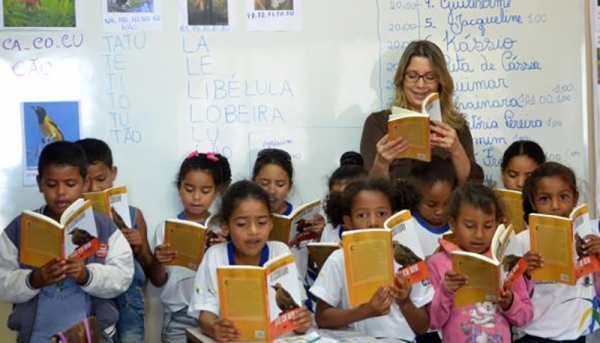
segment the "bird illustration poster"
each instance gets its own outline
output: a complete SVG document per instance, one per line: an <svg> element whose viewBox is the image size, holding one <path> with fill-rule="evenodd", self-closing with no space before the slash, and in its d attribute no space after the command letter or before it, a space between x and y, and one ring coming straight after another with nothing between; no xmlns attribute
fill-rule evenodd
<svg viewBox="0 0 600 343"><path fill-rule="evenodd" d="M233 27L233 23L231 19L235 17L233 14L237 0L177 0L177 4L178 8L180 25L179 25L181 32L202 32L225 31L230 31Z"/></svg>
<svg viewBox="0 0 600 343"><path fill-rule="evenodd" d="M103 20L104 30L108 32L132 32L155 31L160 31L163 27L162 4L162 0L102 0L103 14Z"/></svg>
<svg viewBox="0 0 600 343"><path fill-rule="evenodd" d="M303 0L246 0L247 17L247 26L249 31L258 32L283 32L298 31L302 30L303 19L302 16L302 10Z"/></svg>
<svg viewBox="0 0 600 343"><path fill-rule="evenodd" d="M26 102L22 103L24 146L24 165L23 186L36 186L36 181L38 161L40 153L47 144L58 141L77 141L80 137L80 109L79 102L75 101L63 101L59 102Z"/></svg>
<svg viewBox="0 0 600 343"><path fill-rule="evenodd" d="M43 29L55 29L76 28L79 24L78 20L79 14L80 0L2 0L2 4L0 16L0 27L9 29L14 28L24 29L28 28Z"/></svg>

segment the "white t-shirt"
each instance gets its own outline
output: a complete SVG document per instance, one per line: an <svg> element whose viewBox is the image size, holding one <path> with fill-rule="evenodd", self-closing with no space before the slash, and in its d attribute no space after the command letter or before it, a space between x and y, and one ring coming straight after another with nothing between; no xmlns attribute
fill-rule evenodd
<svg viewBox="0 0 600 343"><path fill-rule="evenodd" d="M593 308L592 301L596 295L592 274L580 278L575 286L561 284L549 282L536 282L531 299L534 309L534 318L529 325L522 327L515 327L516 334L519 339L526 334L558 341L567 340L573 340L590 333L589 326L594 319L589 313L586 318L585 312ZM517 235L517 242L523 255L530 250L529 230L525 230ZM599 325L595 325L595 330Z"/></svg>
<svg viewBox="0 0 600 343"><path fill-rule="evenodd" d="M347 291L344 256L342 249L338 249L328 258L320 273L314 285L310 288L310 292L318 298L332 306L346 310L350 308ZM413 341L416 336L406 321L397 305L394 302L391 307L391 311L388 315L379 317L371 318L351 324L351 328L357 331L363 332L368 335L380 338L392 338ZM410 298L416 307L422 307L429 303L433 299L434 291L432 285L423 286L421 283L413 286L410 296ZM394 269L397 270L400 266L394 262Z"/></svg>
<svg viewBox="0 0 600 343"><path fill-rule="evenodd" d="M325 227L322 233L320 242L327 243L337 243L341 242L341 237L340 230L341 232L343 226L339 225L335 227L332 224L328 223Z"/></svg>
<svg viewBox="0 0 600 343"><path fill-rule="evenodd" d="M188 311L188 315L197 318L201 311L207 311L213 313L218 316L220 315L218 288L217 267L230 265L228 253L227 243L222 243L213 246L208 249L196 274L193 289L193 294L190 301ZM290 253L289 247L281 242L267 241L268 250L268 260ZM300 291L304 289L298 279ZM303 302L306 294L302 294Z"/></svg>
<svg viewBox="0 0 600 343"><path fill-rule="evenodd" d="M426 257L428 257L434 254L438 248L439 244L438 240L442 237L443 234L449 231L448 227L437 229L430 227L423 219L419 217L415 214L413 218L414 223L417 230L417 233L422 250Z"/></svg>

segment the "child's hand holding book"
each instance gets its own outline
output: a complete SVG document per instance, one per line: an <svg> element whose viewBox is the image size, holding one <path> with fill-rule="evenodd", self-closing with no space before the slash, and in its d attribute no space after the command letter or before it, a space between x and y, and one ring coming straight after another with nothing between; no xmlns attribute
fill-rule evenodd
<svg viewBox="0 0 600 343"><path fill-rule="evenodd" d="M213 323L214 337L215 341L220 342L226 342L238 339L240 335L240 331L236 328L233 322L228 320L218 320Z"/></svg>
<svg viewBox="0 0 600 343"><path fill-rule="evenodd" d="M468 284L468 278L465 276L453 270L450 270L445 273L444 280L445 288L452 293L456 293L461 287Z"/></svg>
<svg viewBox="0 0 600 343"><path fill-rule="evenodd" d="M390 289L391 294L395 301L399 306L403 305L408 301L412 288L410 281L399 271L394 275L394 283Z"/></svg>
<svg viewBox="0 0 600 343"><path fill-rule="evenodd" d="M307 308L303 306L300 309L296 314L296 316L293 321L294 325L298 326L299 327L293 331L297 334L304 334L313 326L311 313L310 312Z"/></svg>
<svg viewBox="0 0 600 343"><path fill-rule="evenodd" d="M513 302L514 296L513 292L509 289L506 289L501 292L500 297L498 302L498 306L504 311L508 311L511 307Z"/></svg>
<svg viewBox="0 0 600 343"><path fill-rule="evenodd" d="M64 274L69 277L74 278L78 285L82 285L86 283L89 275L86 267L83 261L74 259L68 259L66 261Z"/></svg>
<svg viewBox="0 0 600 343"><path fill-rule="evenodd" d="M176 258L178 254L177 251L173 250L172 249L170 244L163 244L156 246L154 257L159 263L164 264L172 261Z"/></svg>
<svg viewBox="0 0 600 343"><path fill-rule="evenodd" d="M539 268L543 267L544 263L542 255L536 252L530 251L523 256L523 258L527 264L527 268L524 274L530 279L533 272L535 270Z"/></svg>
<svg viewBox="0 0 600 343"><path fill-rule="evenodd" d="M38 289L57 283L61 281L66 277L65 273L66 269L66 261L60 258L56 258L51 260L41 267L33 270L29 277L29 283L33 288Z"/></svg>
<svg viewBox="0 0 600 343"><path fill-rule="evenodd" d="M597 236L592 234L589 234L584 237L585 242L582 246L584 255L588 255L595 254L599 257L600 257L600 237Z"/></svg>
<svg viewBox="0 0 600 343"><path fill-rule="evenodd" d="M384 316L390 313L390 309L392 302L392 297L390 293L389 289L380 287L374 294L371 298L368 303L362 306L367 307L368 311L368 317L366 318L371 318L375 317Z"/></svg>

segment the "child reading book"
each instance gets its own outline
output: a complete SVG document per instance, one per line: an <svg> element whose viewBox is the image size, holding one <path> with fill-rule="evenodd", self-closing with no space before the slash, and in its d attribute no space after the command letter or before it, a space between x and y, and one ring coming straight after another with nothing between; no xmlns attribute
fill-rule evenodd
<svg viewBox="0 0 600 343"><path fill-rule="evenodd" d="M442 335L445 341L454 342L481 341L512 342L510 325L523 326L533 319L533 310L524 278L519 278L510 289L506 289L497 296L487 301L460 307L455 304L455 294L469 283L468 277L452 269L451 252L460 250L485 255L491 255L490 248L493 236L499 224L503 219L503 211L500 203L493 191L485 186L467 183L461 186L453 193L447 209L450 223L458 244L444 243L444 250L432 256L428 261L432 283L435 289L435 295L430 305L430 325L432 329L441 329Z"/></svg>
<svg viewBox="0 0 600 343"><path fill-rule="evenodd" d="M0 300L13 303L13 310L8 323L9 328L18 332L17 342L49 342L53 335L72 326L93 314L97 317L103 340L110 341L118 318L117 310L112 300L129 288L133 275L133 264L131 248L122 234L108 217L97 212L93 212L99 245L99 250L85 261L58 257L37 268L20 263L21 215L12 221L0 237L0 282L3 286L0 295ZM83 191L87 186L87 165L85 155L81 147L71 142L60 141L47 145L40 154L37 182L40 190L44 194L45 205L36 212L58 221L69 206L82 196Z"/></svg>
<svg viewBox="0 0 600 343"><path fill-rule="evenodd" d="M350 307L349 292L347 284L344 251L340 249L334 252L325 263L315 283L310 290L318 299L315 317L317 323L321 328L336 329L350 326L354 329L376 337L413 341L416 333L421 334L427 331L429 320L424 306L429 303L433 296L433 291L430 286L419 284L412 286L400 272L396 272L392 284L382 286L373 293L369 301L357 307ZM383 228L384 222L396 211L404 207L402 202L403 198L401 191L384 180L359 180L348 185L340 199L340 205L344 213L344 227L350 231ZM394 272L401 267L394 263ZM390 234L388 244L392 244Z"/></svg>
<svg viewBox="0 0 600 343"><path fill-rule="evenodd" d="M219 217L224 229L229 235L231 241L211 247L204 258L195 279L195 288L189 309L190 315L198 316L200 327L204 333L218 341L227 341L247 337L247 332L241 332L241 323L237 323L229 318L223 318L220 292L225 291L219 287L217 272L217 268L221 266L263 266L273 259L290 253L289 248L284 243L267 241L272 225L270 202L269 196L262 188L248 181L240 181L233 184L223 196ZM279 284L273 285L281 294L277 304L284 313L292 303L301 310L296 311L292 320L297 328L295 332L304 333L313 325L310 313L305 307L301 307L297 300L289 299ZM237 299L243 302L250 301L244 294L236 294ZM299 279L297 279L297 289L303 289ZM293 269L297 275L294 264L288 267Z"/></svg>
<svg viewBox="0 0 600 343"><path fill-rule="evenodd" d="M514 142L505 150L500 167L502 181L505 189L521 192L526 179L538 167L546 161L546 156L542 148L536 142L527 140L520 140Z"/></svg>
<svg viewBox="0 0 600 343"><path fill-rule="evenodd" d="M178 255L176 248L164 243L165 235L165 223L163 222L157 227L154 240L154 255L149 276L152 283L158 287L163 287L161 294L161 300L165 308L165 313L162 338L164 342L186 342L185 332L187 328L198 325L197 317L187 315L190 299L193 293L193 281L196 271L185 267L167 264L175 260ZM231 180L231 173L228 161L224 156L213 153L201 153L194 151L185 158L180 167L176 184L184 210L177 217L178 219L203 223L210 217L209 209L216 196L228 186Z"/></svg>

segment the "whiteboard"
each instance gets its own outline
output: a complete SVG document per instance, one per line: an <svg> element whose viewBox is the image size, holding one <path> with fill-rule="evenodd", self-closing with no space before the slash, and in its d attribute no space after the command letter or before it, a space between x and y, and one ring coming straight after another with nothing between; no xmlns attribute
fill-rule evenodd
<svg viewBox="0 0 600 343"><path fill-rule="evenodd" d="M462 0L364 0L294 1L297 10L294 25L284 32L256 32L256 19L251 23L248 9L253 1L229 0L227 27L198 27L182 25L186 1L154 1L156 10L148 27L135 26L133 16L124 26L110 26L102 16L107 5L106 0L77 1L77 27L68 30L0 30L0 143L2 147L0 162L0 227L6 226L21 210L40 206L43 200L36 187L24 187L25 142L23 138L23 103L61 101L79 102L81 136L105 139L113 150L119 173L117 184L129 186L132 202L143 210L151 232L158 223L180 211L181 206L173 183L181 161L191 150L216 151L230 158L234 179L248 178L258 150L269 146L290 151L296 170L295 187L289 199L296 204L325 196L327 180L345 150L358 150L363 123L368 114L388 107L393 95L391 80L403 49L411 40L428 39L438 44L444 52L456 85L456 101L469 122L474 138L477 162L485 168L486 180L499 181L499 162L505 148L516 139L530 138L541 143L550 158L572 167L582 181L588 179L586 163L588 140L584 129L585 105L583 1L537 0L466 1Z"/></svg>

